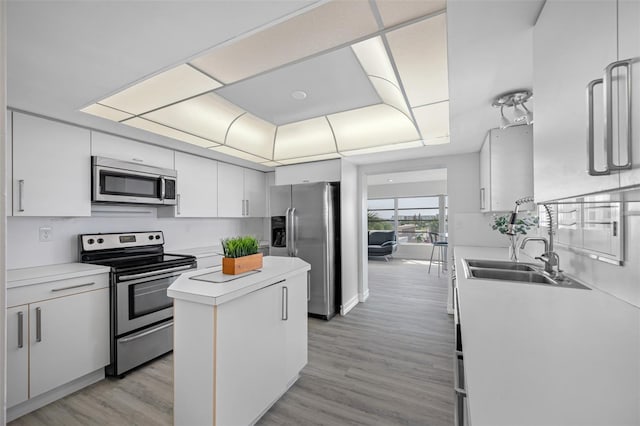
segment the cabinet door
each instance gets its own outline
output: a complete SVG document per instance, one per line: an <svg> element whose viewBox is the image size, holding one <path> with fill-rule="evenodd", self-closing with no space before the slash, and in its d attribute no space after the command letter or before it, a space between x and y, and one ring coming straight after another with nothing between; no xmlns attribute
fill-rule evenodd
<svg viewBox="0 0 640 426"><path fill-rule="evenodd" d="M308 292L308 273L304 273L292 278L288 278L282 285L286 293L286 306L287 318L284 322L285 326L285 345L284 349L285 357L285 382L289 383L297 378L298 374L307 363L307 356L308 312L307 308Z"/></svg>
<svg viewBox="0 0 640 426"><path fill-rule="evenodd" d="M619 59L623 60L631 58L635 60L631 67L632 86L631 107L631 136L633 169L621 172L621 187L640 184L640 59L640 2L636 0L620 0L618 4L618 31ZM626 116L622 115L620 123L620 132L622 136L626 135ZM621 104L621 110L626 112L625 100L624 95L619 97ZM626 140L622 139L620 143L621 151L626 152ZM626 88L621 86L622 91Z"/></svg>
<svg viewBox="0 0 640 426"><path fill-rule="evenodd" d="M284 339L282 300L282 286L275 284L218 306L217 321L216 352L216 366L224 366L216 369L216 425L243 425L250 424L285 390L283 353Z"/></svg>
<svg viewBox="0 0 640 426"><path fill-rule="evenodd" d="M5 171L5 183L6 197L5 212L6 216L12 216L13 212L12 202L13 200L11 196L12 192L12 169L13 165L12 158L12 115L11 111L7 111L5 116L6 124L5 145L6 149L4 169Z"/></svg>
<svg viewBox="0 0 640 426"><path fill-rule="evenodd" d="M109 363L109 296L107 288L29 304L30 328L30 398L34 397L103 367Z"/></svg>
<svg viewBox="0 0 640 426"><path fill-rule="evenodd" d="M27 400L28 398L28 364L29 358L28 353L28 328L29 324L28 313L28 305L23 305L7 309L7 330L6 351L7 375L6 379L7 399L7 407L11 407Z"/></svg>
<svg viewBox="0 0 640 426"><path fill-rule="evenodd" d="M251 217L266 217L266 186L265 173L259 171L248 169L244 169L244 193L246 206L245 209L245 215Z"/></svg>
<svg viewBox="0 0 640 426"><path fill-rule="evenodd" d="M218 217L242 217L244 212L243 204L244 196L244 169L240 167L224 163L218 163Z"/></svg>
<svg viewBox="0 0 640 426"><path fill-rule="evenodd" d="M89 130L14 112L13 117L13 212L14 216L90 216L91 212L90 139Z"/></svg>
<svg viewBox="0 0 640 426"><path fill-rule="evenodd" d="M205 158L179 152L175 152L175 167L178 173L178 188L177 192L179 197L176 209L176 216L183 217L217 217L218 191L218 162Z"/></svg>
<svg viewBox="0 0 640 426"><path fill-rule="evenodd" d="M604 68L616 59L617 38L616 23L616 3L612 1L578 1L548 0L536 24L534 35L534 92L535 114L534 155L534 188L536 201L541 202L617 188L619 183L619 175L589 176L587 172L587 127L588 117L585 94L588 83L602 77ZM602 84L595 87L594 111L596 158L597 169L603 169L604 160Z"/></svg>
<svg viewBox="0 0 640 426"><path fill-rule="evenodd" d="M518 126L505 129L496 129L491 131L491 154L490 201L491 211L509 211L514 208L516 199L533 195L533 175L532 130L531 126Z"/></svg>
<svg viewBox="0 0 640 426"><path fill-rule="evenodd" d="M93 131L91 133L91 153L95 156L100 156L122 160L157 167L169 169L174 169L174 160L173 151L168 149L104 133Z"/></svg>
<svg viewBox="0 0 640 426"><path fill-rule="evenodd" d="M491 199L491 135L489 131L486 137L480 153L480 211L490 211Z"/></svg>

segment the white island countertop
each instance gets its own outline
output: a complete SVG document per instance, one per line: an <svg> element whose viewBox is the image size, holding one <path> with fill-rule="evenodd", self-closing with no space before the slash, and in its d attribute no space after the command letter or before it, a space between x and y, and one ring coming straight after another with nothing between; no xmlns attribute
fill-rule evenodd
<svg viewBox="0 0 640 426"><path fill-rule="evenodd" d="M177 299L215 306L232 300L269 285L278 280L310 270L310 265L301 259L293 257L283 257L265 256L263 260L263 266L259 272L237 278L227 282L217 283L196 280L191 278L221 270L221 267L208 268L182 274L167 290L168 296Z"/></svg>
<svg viewBox="0 0 640 426"><path fill-rule="evenodd" d="M466 278L462 259L495 259L506 260L507 250L481 247L456 247L455 251L465 375L470 421L473 426L528 425L534 426L571 425L640 425L640 309L597 289L585 290L503 281Z"/></svg>

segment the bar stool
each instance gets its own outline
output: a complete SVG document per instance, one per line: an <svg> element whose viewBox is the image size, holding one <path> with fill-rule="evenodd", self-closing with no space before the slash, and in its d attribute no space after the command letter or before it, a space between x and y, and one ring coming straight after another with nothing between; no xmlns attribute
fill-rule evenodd
<svg viewBox="0 0 640 426"><path fill-rule="evenodd" d="M434 261L434 252L436 252L436 257L435 261L438 265L438 276L440 276L440 270L447 271L447 257L448 241L438 241L438 234L429 232L428 234L432 244L432 249L431 253L429 266L428 273L430 273L432 265Z"/></svg>

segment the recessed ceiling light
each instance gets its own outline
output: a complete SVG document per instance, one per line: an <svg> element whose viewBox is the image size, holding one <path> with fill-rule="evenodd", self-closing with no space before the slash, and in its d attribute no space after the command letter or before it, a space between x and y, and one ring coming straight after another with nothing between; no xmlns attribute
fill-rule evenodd
<svg viewBox="0 0 640 426"><path fill-rule="evenodd" d="M296 100L303 100L307 98L307 93L304 91L300 90L296 90L291 93L291 97Z"/></svg>

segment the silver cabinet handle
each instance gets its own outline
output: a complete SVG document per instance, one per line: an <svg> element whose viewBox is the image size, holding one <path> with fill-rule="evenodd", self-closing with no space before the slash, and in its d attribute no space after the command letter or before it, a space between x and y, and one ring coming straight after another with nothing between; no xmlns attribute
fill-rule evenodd
<svg viewBox="0 0 640 426"><path fill-rule="evenodd" d="M96 284L94 283L96 282L92 282L88 283L75 285L59 288L55 288L50 291L54 292L57 292L72 289L91 286Z"/></svg>
<svg viewBox="0 0 640 426"><path fill-rule="evenodd" d="M286 321L287 319L288 321L288 287L284 286L282 288L282 320Z"/></svg>
<svg viewBox="0 0 640 426"><path fill-rule="evenodd" d="M23 200L24 194L24 183L26 182L22 179L18 181L18 211L20 212L24 212Z"/></svg>
<svg viewBox="0 0 640 426"><path fill-rule="evenodd" d="M307 301L310 301L311 297L310 292L311 288L311 272L309 271L307 271Z"/></svg>
<svg viewBox="0 0 640 426"><path fill-rule="evenodd" d="M587 88L587 108L588 112L587 133L587 144L588 172L590 176L597 176L606 175L610 174L610 170L606 168L603 170L596 170L595 165L595 151L594 128L595 117L594 116L594 88L598 85L603 84L603 79L595 79L588 83Z"/></svg>
<svg viewBox="0 0 640 426"><path fill-rule="evenodd" d="M37 306L36 311L36 342L41 342L42 340L42 329L41 325L42 321L42 315L41 308Z"/></svg>
<svg viewBox="0 0 640 426"><path fill-rule="evenodd" d="M176 196L176 211L177 215L180 215L181 213L181 196L182 195L178 194Z"/></svg>
<svg viewBox="0 0 640 426"><path fill-rule="evenodd" d="M23 312L18 312L18 348L23 348L24 344L23 339Z"/></svg>
<svg viewBox="0 0 640 426"><path fill-rule="evenodd" d="M619 170L630 169L632 166L631 116L631 70L632 58L613 62L606 67L604 78L605 116L605 128L606 126L605 138L607 157L607 166L609 170ZM615 164L613 156L613 70L618 68L626 68L626 83L627 123L627 133L626 137L627 153L627 163L623 164Z"/></svg>
<svg viewBox="0 0 640 426"><path fill-rule="evenodd" d="M485 188L480 188L480 193L481 209L485 209L486 208L485 203Z"/></svg>
<svg viewBox="0 0 640 426"><path fill-rule="evenodd" d="M249 200L248 199L244 201L246 201L246 216L250 216L249 204Z"/></svg>

